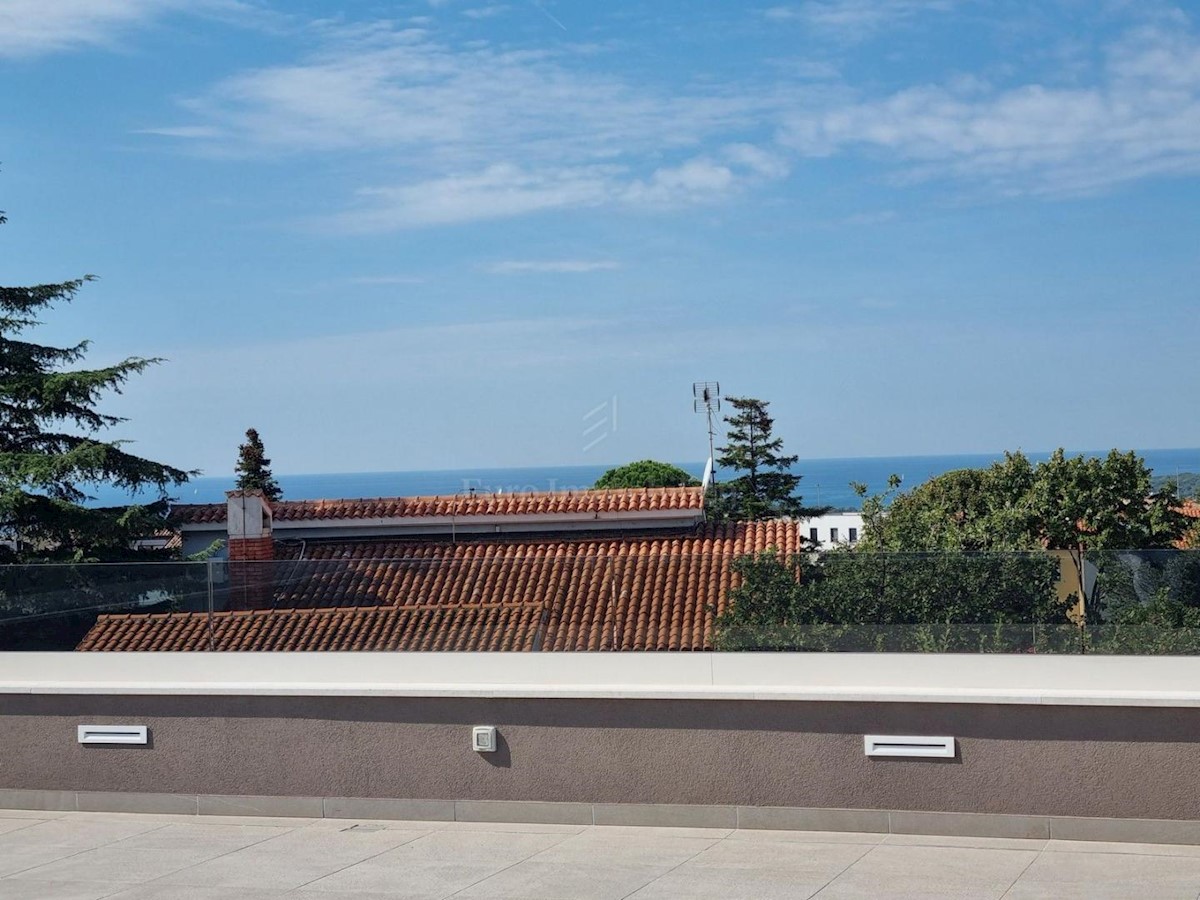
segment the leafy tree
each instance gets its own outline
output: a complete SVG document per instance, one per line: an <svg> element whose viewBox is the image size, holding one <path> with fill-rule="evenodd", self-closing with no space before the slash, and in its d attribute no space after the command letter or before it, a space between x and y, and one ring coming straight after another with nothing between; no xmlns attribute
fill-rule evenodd
<svg viewBox="0 0 1200 900"><path fill-rule="evenodd" d="M250 427L246 432L246 442L239 446L239 457L234 470L238 473L236 485L239 490L259 489L268 500L275 501L282 497L282 490L272 474L270 467L271 460L265 456L264 445L256 429Z"/></svg>
<svg viewBox="0 0 1200 900"><path fill-rule="evenodd" d="M953 471L901 494L899 477L890 479L888 491L864 502L864 536L856 548L785 561L771 553L739 560L734 568L741 581L714 626L713 644L721 649L897 650L1152 653L1200 652L1200 554L1170 550L1189 525L1169 484L1155 490L1143 461L1131 453L1112 452L1104 459L1068 458L1061 450L1036 466L1018 452L985 469ZM1071 601L1058 597L1059 563L1046 549L1064 551L1084 586L1085 563L1096 568L1092 596L1084 596L1088 620L1082 629L1067 618Z"/></svg>
<svg viewBox="0 0 1200 900"><path fill-rule="evenodd" d="M1180 542L1181 548L1195 550L1200 550L1200 517L1193 516L1191 520L1192 524L1185 532Z"/></svg>
<svg viewBox="0 0 1200 900"><path fill-rule="evenodd" d="M1179 510L1180 502L1171 484L1156 492L1151 487L1151 472L1136 454L1113 451L1103 460L1079 456L1068 458L1060 448L1045 462L1038 466L1030 497L1038 537L1048 548L1067 550L1082 585L1086 555L1091 552L1169 548L1184 535L1190 523Z"/></svg>
<svg viewBox="0 0 1200 900"><path fill-rule="evenodd" d="M863 505L864 527L860 547L865 550L884 550L896 552L967 551L1022 551L1042 548L1035 535L1034 512L1027 498L1034 482L1034 468L1022 453L1005 453L1005 459L985 469L967 469L948 472L927 481L908 492L899 492L901 480L893 475L884 494L866 497ZM860 495L866 495L865 485L854 485Z"/></svg>
<svg viewBox="0 0 1200 900"><path fill-rule="evenodd" d="M775 627L794 620L799 598L801 571L800 557L782 558L775 548L770 548L759 553L738 557L731 564L732 571L739 584L728 592L726 609L714 620L714 629L718 636L717 645L721 646L721 641L742 640L743 633L750 631L757 633L769 632Z"/></svg>
<svg viewBox="0 0 1200 900"><path fill-rule="evenodd" d="M134 540L163 528L168 487L184 484L193 473L127 453L124 440L103 440L102 433L126 420L97 409L104 395L119 392L126 381L161 360L135 357L98 369L70 369L85 357L90 345L86 340L67 347L43 345L26 340L26 333L40 324L41 311L72 300L91 276L59 283L0 288L0 532L10 544L0 549L7 560L111 560L140 555L131 548ZM131 492L153 487L159 498L150 504L103 509L85 507L88 486L103 482Z"/></svg>
<svg viewBox="0 0 1200 900"><path fill-rule="evenodd" d="M783 454L783 439L773 436L773 418L767 413L768 402L751 398L729 397L726 401L735 411L725 419L730 428L727 434L727 445L719 449L718 466L740 473L731 480L715 486L708 502L709 515L716 520L749 521L782 517L807 518L826 513L829 508L805 507L796 491L802 476L790 471L799 457Z"/></svg>
<svg viewBox="0 0 1200 900"><path fill-rule="evenodd" d="M1101 654L1167 655L1200 653L1200 553L1150 551L1146 552L1103 554L1097 585L1098 605L1103 609L1103 621L1086 628L1087 652Z"/></svg>
<svg viewBox="0 0 1200 900"><path fill-rule="evenodd" d="M1081 585L1086 585L1085 568L1090 556L1110 550L1169 548L1186 533L1189 522L1178 510L1180 501L1169 482L1156 491L1144 461L1131 452L1112 451L1106 458L1068 457L1061 448L1035 467L1022 453L1006 453L1004 460L984 469L955 471L939 476L906 493L895 493L899 481L893 480L888 493L865 499L862 550L911 551L1028 551L1045 549L1065 551ZM1084 592L1084 610L1096 605Z"/></svg>
<svg viewBox="0 0 1200 900"><path fill-rule="evenodd" d="M864 531L861 547L897 551L1058 549L1072 551L1168 548L1185 533L1189 522L1178 510L1181 502L1168 481L1156 490L1143 460L1131 452L1112 451L1106 458L1067 457L1061 448L1035 467L1022 453L1005 453L1005 459L985 469L955 471L933 478L909 492L895 493L899 480L890 483L891 498L886 494L868 498L864 504Z"/></svg>
<svg viewBox="0 0 1200 900"><path fill-rule="evenodd" d="M729 605L714 623L714 645L720 649L776 649L868 651L1023 651L1066 640L1077 650L1078 634L1066 618L1066 605L1056 597L1057 563L1044 553L1024 554L935 553L901 554L844 550L784 561L771 551L737 560L733 567L741 582L729 593Z"/></svg>
<svg viewBox="0 0 1200 900"><path fill-rule="evenodd" d="M700 486L700 481L681 468L670 464L652 460L643 460L607 470L595 483L594 489L612 489L693 486Z"/></svg>

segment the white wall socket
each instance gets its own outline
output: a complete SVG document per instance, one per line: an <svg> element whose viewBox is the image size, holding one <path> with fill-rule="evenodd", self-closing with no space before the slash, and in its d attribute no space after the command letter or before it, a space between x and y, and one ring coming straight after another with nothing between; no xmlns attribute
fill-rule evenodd
<svg viewBox="0 0 1200 900"><path fill-rule="evenodd" d="M493 752L497 749L496 728L493 726L474 726L472 730L472 749L476 752L486 753L487 752Z"/></svg>

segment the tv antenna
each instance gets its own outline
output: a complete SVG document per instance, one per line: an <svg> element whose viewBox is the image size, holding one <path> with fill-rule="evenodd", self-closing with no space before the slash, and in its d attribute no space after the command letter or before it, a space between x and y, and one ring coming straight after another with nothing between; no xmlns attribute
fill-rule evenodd
<svg viewBox="0 0 1200 900"><path fill-rule="evenodd" d="M715 434L715 414L720 411L720 387L719 382L694 382L693 387L693 404L694 412L706 414L710 451L703 482L706 488L710 482L715 482L715 452L714 448Z"/></svg>

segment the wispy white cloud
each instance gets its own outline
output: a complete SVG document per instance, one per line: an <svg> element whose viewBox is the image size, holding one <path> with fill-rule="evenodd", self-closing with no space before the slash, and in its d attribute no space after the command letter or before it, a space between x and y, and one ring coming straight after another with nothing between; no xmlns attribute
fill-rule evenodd
<svg viewBox="0 0 1200 900"><path fill-rule="evenodd" d="M767 150L755 145L746 143L737 143L724 147L721 155L726 161L736 167L742 167L748 171L764 178L782 178L789 174L790 166L785 156L780 152Z"/></svg>
<svg viewBox="0 0 1200 900"><path fill-rule="evenodd" d="M769 21L778 22L783 22L795 20L801 18L801 14L797 7L781 6L773 6L765 9L761 11L762 16Z"/></svg>
<svg viewBox="0 0 1200 900"><path fill-rule="evenodd" d="M184 105L191 118L222 127L221 151L241 155L274 155L345 149L364 151L424 151L417 164L433 158L452 166L496 162L498 157L548 162L612 160L621 156L692 148L711 137L757 127L789 104L788 92L783 87L729 86L686 91L628 81L595 68L585 69L569 51L503 50L488 46L442 44L423 28L396 29L384 22L371 25L328 27L323 48L301 63L249 70L224 80Z"/></svg>
<svg viewBox="0 0 1200 900"><path fill-rule="evenodd" d="M240 0L3 0L0 4L0 58L28 58L83 46L117 47L120 38L131 29L147 24L167 14L183 12L234 20L263 21L277 17Z"/></svg>
<svg viewBox="0 0 1200 900"><path fill-rule="evenodd" d="M787 164L779 155L744 140L747 133L761 139L765 124L778 120L794 89L782 84L708 86L687 91L633 82L599 69L594 57L582 57L567 50L502 50L488 45L443 43L425 30L370 22L364 25L325 24L322 48L301 63L242 71L184 103L190 120L145 130L181 139L200 152L228 156L283 157L305 153L346 152L381 161L377 169L388 174L362 186L353 205L326 221L335 228L357 232L503 218L562 208L613 205L661 208L729 196L733 188L786 174ZM714 139L729 146L707 158L694 151Z"/></svg>
<svg viewBox="0 0 1200 900"><path fill-rule="evenodd" d="M497 164L473 173L451 175L389 187L366 188L359 192L360 205L322 219L314 224L323 228L331 227L348 233L366 233L429 225L447 225L465 222L504 218L560 208L597 205L605 201L608 191L608 176L604 167L584 167L576 169L531 171L509 164Z"/></svg>
<svg viewBox="0 0 1200 900"><path fill-rule="evenodd" d="M341 212L318 214L323 228L352 234L500 219L565 209L675 209L732 199L789 174L810 157L865 155L898 183L928 179L1000 194L1089 191L1131 179L1197 171L1200 148L1200 39L1184 17L1170 26L1144 26L1112 41L1101 69L1065 87L1050 79L1000 87L968 72L886 93L854 89L844 77L816 83L783 65L772 64L755 80L733 83L696 80L684 87L628 79L604 68L605 54L579 56L561 48L522 50L445 42L424 28L402 28L387 22L314 24L320 48L299 62L242 71L183 103L189 119L148 129L210 155L267 158L338 152L359 160L360 186ZM774 18L802 17L814 25L859 27L951 8L959 0L815 0L764 12Z"/></svg>
<svg viewBox="0 0 1200 900"><path fill-rule="evenodd" d="M108 44L122 30L149 20L167 11L180 8L181 0L62 0L55 2L40 0L6 0L0 7L0 56L29 57L80 45Z"/></svg>
<svg viewBox="0 0 1200 900"><path fill-rule="evenodd" d="M735 174L729 166L702 157L688 160L679 165L657 168L648 179L634 181L624 191L624 198L632 205L650 207L672 207L719 198L730 191L735 185Z"/></svg>
<svg viewBox="0 0 1200 900"><path fill-rule="evenodd" d="M506 162L481 169L391 186L366 187L358 192L359 205L314 221L314 227L348 233L369 233L416 227L447 225L506 218L559 209L601 207L641 210L667 210L719 201L739 190L784 172L770 161L770 155L754 156L744 147L732 155L743 159L721 162L705 157L691 158L677 165L657 167L645 178L632 177L626 166L593 164L570 167L525 168Z"/></svg>
<svg viewBox="0 0 1200 900"><path fill-rule="evenodd" d="M817 81L836 82L841 76L841 71L838 66L829 60L809 58L787 58L771 61L773 67L781 77L802 81Z"/></svg>
<svg viewBox="0 0 1200 900"><path fill-rule="evenodd" d="M1187 28L1171 30L1150 27L1133 31L1109 48L1099 84L1065 88L1033 83L1003 90L987 89L979 83L912 87L886 97L788 117L781 140L805 156L828 156L865 148L901 164L898 177L904 181L951 180L974 183L1002 193L1086 193L1138 178L1200 172L1200 38Z"/></svg>
<svg viewBox="0 0 1200 900"><path fill-rule="evenodd" d="M133 133L185 139L216 139L221 137L221 130L215 126L207 125L183 125L179 126L170 126L136 129Z"/></svg>
<svg viewBox="0 0 1200 900"><path fill-rule="evenodd" d="M417 285L426 283L427 279L421 276L405 275L376 275L374 276L356 276L349 279L349 284L364 286L384 286Z"/></svg>
<svg viewBox="0 0 1200 900"><path fill-rule="evenodd" d="M762 16L770 22L779 23L795 22L828 35L851 40L869 36L885 26L912 19L928 13L946 13L961 4L961 0L808 0L799 4L771 6L762 10Z"/></svg>
<svg viewBox="0 0 1200 900"><path fill-rule="evenodd" d="M578 274L617 269L621 265L615 260L563 259L561 260L507 260L488 265L484 269L493 274L505 275L550 273L555 274Z"/></svg>
<svg viewBox="0 0 1200 900"><path fill-rule="evenodd" d="M492 4L488 5L470 8L462 10L462 15L475 20L490 19L501 15L508 11L511 7L501 4Z"/></svg>

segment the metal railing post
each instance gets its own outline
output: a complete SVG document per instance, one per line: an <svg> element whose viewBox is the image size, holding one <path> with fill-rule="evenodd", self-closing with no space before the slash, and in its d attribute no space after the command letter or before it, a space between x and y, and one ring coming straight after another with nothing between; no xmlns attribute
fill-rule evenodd
<svg viewBox="0 0 1200 900"><path fill-rule="evenodd" d="M209 558L206 563L207 597L207 613L206 617L209 649L211 651L215 650L215 641L213 617L214 611L214 583L213 560Z"/></svg>

